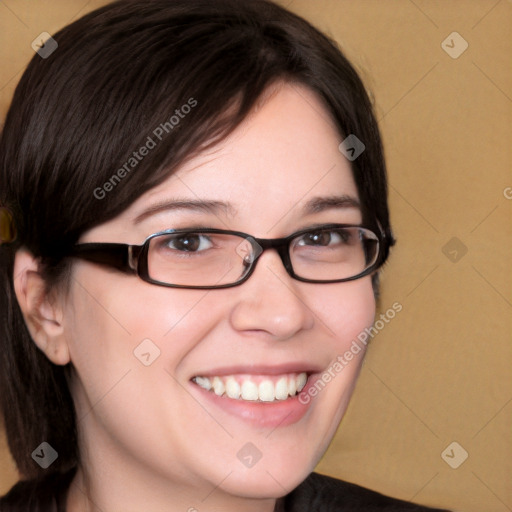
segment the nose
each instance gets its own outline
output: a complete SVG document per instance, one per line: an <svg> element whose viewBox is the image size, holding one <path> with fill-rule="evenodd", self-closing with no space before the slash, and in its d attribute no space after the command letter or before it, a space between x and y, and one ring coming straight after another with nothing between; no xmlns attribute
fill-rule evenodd
<svg viewBox="0 0 512 512"><path fill-rule="evenodd" d="M271 249L261 255L253 273L247 281L238 287L233 289L238 296L238 300L230 315L230 321L233 328L238 331L254 331L263 332L279 340L287 340L303 330L311 330L314 324L314 314L305 301L301 287L316 285L301 283L291 278L286 271L282 261L276 251Z"/></svg>

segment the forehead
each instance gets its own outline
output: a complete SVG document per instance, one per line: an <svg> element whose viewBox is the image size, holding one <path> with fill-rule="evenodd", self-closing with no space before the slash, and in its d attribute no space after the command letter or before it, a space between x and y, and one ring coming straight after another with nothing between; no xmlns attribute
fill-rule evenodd
<svg viewBox="0 0 512 512"><path fill-rule="evenodd" d="M295 84L283 84L268 93L248 117L230 136L213 148L194 157L160 184L140 197L122 216L124 220L133 224L142 213L153 205L175 200L206 201L217 201L230 204L224 212L228 216L234 217L241 225L231 227L267 236L271 227L280 225L285 232L303 206L316 197L349 196L357 203L358 195L350 164L337 148L343 139L322 101L306 87ZM361 222L359 209L353 209L352 216L342 222Z"/></svg>

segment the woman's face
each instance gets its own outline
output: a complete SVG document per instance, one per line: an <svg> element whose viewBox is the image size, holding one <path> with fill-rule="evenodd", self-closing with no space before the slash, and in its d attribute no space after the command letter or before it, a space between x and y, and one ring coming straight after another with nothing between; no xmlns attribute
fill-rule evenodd
<svg viewBox="0 0 512 512"><path fill-rule="evenodd" d="M281 496L292 490L311 472L329 444L344 413L358 375L364 350L339 372L332 371L332 363L349 349L356 336L374 321L375 305L370 276L344 283L314 284L300 282L288 276L277 253L270 249L262 255L252 276L242 285L227 289L205 290L175 289L152 285L130 275L85 262L76 261L64 319L71 360L77 374L71 389L76 403L83 463L94 487L101 494L101 476L112 490L123 481L123 497L133 506L138 496L145 496L145 508L165 492L174 493L184 510L220 503L227 497L266 498ZM141 244L148 235L171 228L204 227L242 231L261 238L283 237L301 229L324 223L361 224L361 212L358 207L322 202L322 198L359 198L349 164L337 148L342 140L324 107L312 92L298 85L283 85L220 146L193 159L157 187L142 195L132 206L116 218L85 233L80 242L113 242ZM198 376L226 384L229 379L243 386L245 381L283 389L283 382L292 384L308 374L305 392L331 367L331 379L308 403L295 397L267 403L231 398L203 389L193 379ZM198 202L215 202L224 206L198 206Z"/></svg>

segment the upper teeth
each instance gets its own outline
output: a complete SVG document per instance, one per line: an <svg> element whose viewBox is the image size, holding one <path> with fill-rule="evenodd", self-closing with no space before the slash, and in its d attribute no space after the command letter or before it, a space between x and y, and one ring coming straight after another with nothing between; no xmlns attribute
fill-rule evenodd
<svg viewBox="0 0 512 512"><path fill-rule="evenodd" d="M243 375L215 376L211 377L197 376L191 379L201 387L209 391L213 391L217 396L227 395L229 398L242 400L271 402L277 400L285 400L290 396L294 396L304 388L307 380L307 374L304 372L296 374L290 374L272 377L266 376Z"/></svg>

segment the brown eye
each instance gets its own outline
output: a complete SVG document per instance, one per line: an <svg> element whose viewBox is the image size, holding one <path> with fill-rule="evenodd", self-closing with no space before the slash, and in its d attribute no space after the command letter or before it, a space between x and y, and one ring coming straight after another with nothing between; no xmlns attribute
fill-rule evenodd
<svg viewBox="0 0 512 512"><path fill-rule="evenodd" d="M325 247L346 242L350 237L349 233L345 233L341 230L330 230L328 231L312 231L305 234L301 237L297 245L302 246L310 246Z"/></svg>
<svg viewBox="0 0 512 512"><path fill-rule="evenodd" d="M210 248L212 244L210 240L206 235L194 233L187 233L183 234L175 235L163 239L162 243L167 248L182 252L199 252Z"/></svg>

